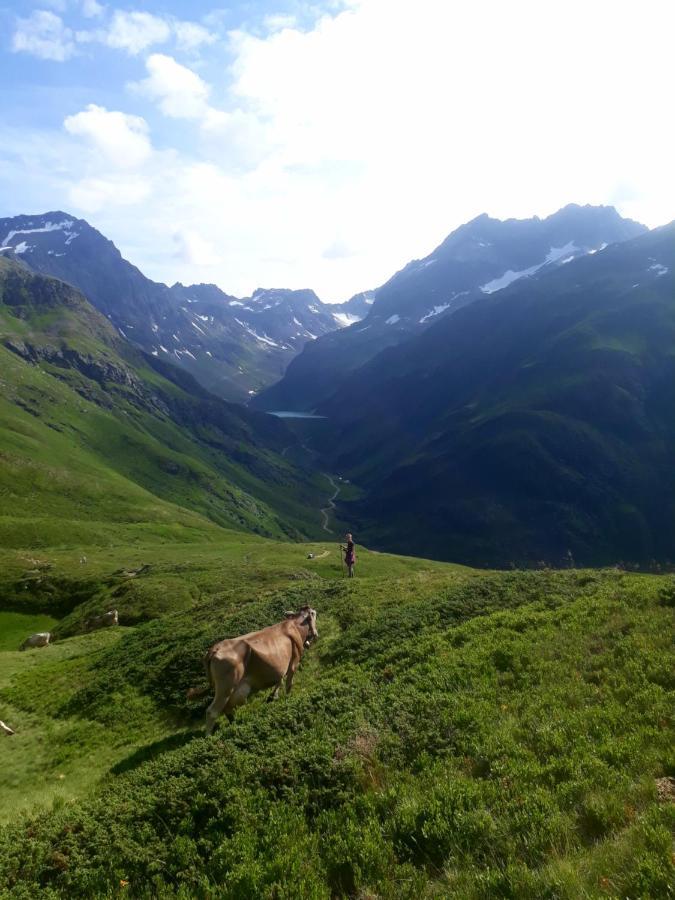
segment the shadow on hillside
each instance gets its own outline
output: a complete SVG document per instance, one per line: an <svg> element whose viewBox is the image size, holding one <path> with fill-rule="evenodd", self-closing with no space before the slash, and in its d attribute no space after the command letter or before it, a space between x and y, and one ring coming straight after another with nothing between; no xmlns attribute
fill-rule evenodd
<svg viewBox="0 0 675 900"><path fill-rule="evenodd" d="M177 749L184 746L196 737L203 737L203 731L191 730L180 732L139 748L128 756L111 767L110 772L114 774L122 774L131 770L146 762L153 760L164 752Z"/></svg>

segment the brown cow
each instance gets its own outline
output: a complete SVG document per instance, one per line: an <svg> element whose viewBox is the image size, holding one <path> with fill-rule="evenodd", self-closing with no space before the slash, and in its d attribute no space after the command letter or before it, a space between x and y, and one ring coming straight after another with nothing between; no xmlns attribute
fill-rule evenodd
<svg viewBox="0 0 675 900"><path fill-rule="evenodd" d="M24 640L19 649L23 651L29 648L39 647L43 647L49 644L51 637L51 632L43 632L34 634Z"/></svg>
<svg viewBox="0 0 675 900"><path fill-rule="evenodd" d="M244 703L249 695L268 688L274 688L268 700L276 698L285 676L287 694L291 691L293 679L305 649L318 635L316 624L316 611L307 605L296 612L286 612L284 621L255 632L231 639L225 639L212 646L203 658L210 683L216 694L206 713L206 734L212 734L218 717L224 712L231 721L235 708ZM209 687L189 689L188 698L200 696L207 692Z"/></svg>
<svg viewBox="0 0 675 900"><path fill-rule="evenodd" d="M116 609L107 612L101 615L92 617L85 622L85 629L88 631L95 630L104 627L115 626L119 624L118 619L118 612Z"/></svg>

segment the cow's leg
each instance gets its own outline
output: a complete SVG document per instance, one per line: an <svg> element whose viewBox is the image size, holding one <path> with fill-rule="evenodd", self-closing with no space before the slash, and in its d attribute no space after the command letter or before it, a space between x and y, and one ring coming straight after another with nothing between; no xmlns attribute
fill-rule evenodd
<svg viewBox="0 0 675 900"><path fill-rule="evenodd" d="M206 711L206 734L207 736L212 734L219 716L225 711L231 696L231 691L224 694L216 694L216 696Z"/></svg>
<svg viewBox="0 0 675 900"><path fill-rule="evenodd" d="M238 686L231 694L224 709L225 714L230 722L234 722L234 712L237 707L244 704L251 691L251 686L248 682L244 680Z"/></svg>
<svg viewBox="0 0 675 900"><path fill-rule="evenodd" d="M277 699L280 691L281 685L281 681L276 684L268 696L266 702L271 702Z"/></svg>
<svg viewBox="0 0 675 900"><path fill-rule="evenodd" d="M244 678L239 684L233 692L228 703L228 710L233 710L238 706L243 705L246 701L252 689L248 681Z"/></svg>
<svg viewBox="0 0 675 900"><path fill-rule="evenodd" d="M210 673L215 683L215 696L206 713L206 735L212 734L218 717L224 712L228 713L229 719L229 706L233 695L243 675L243 666L231 666L227 663L218 665L216 661L211 661L210 666Z"/></svg>
<svg viewBox="0 0 675 900"><path fill-rule="evenodd" d="M285 677L286 691L287 696L291 692L294 675L299 665L300 659L293 656L291 660Z"/></svg>

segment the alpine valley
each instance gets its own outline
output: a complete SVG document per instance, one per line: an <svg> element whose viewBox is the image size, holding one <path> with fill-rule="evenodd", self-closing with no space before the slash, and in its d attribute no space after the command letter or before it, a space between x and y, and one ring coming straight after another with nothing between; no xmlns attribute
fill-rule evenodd
<svg viewBox="0 0 675 900"><path fill-rule="evenodd" d="M22 900L120 897L245 900L436 900L664 898L673 896L674 759L672 634L675 582L671 567L675 529L675 224L650 231L609 209L571 206L546 219L502 222L482 216L453 232L427 259L410 263L383 286L337 306L323 305L312 291L264 290L236 299L213 285L167 286L148 280L88 223L62 212L0 220L0 896ZM206 652L222 639L274 674L275 648L251 634L275 624L297 630L299 663L292 691L277 698L240 680L242 706L204 737L204 715L212 696L203 665ZM346 578L339 537L349 526L357 543L356 578ZM294 624L315 610L319 639L310 643Z"/></svg>
<svg viewBox="0 0 675 900"><path fill-rule="evenodd" d="M323 304L312 290L261 289L239 300L213 285L167 286L149 280L91 225L62 212L0 220L5 283L16 293L69 291L28 274L50 275L79 289L80 313L89 329L56 311L45 312L35 303L5 308L20 311L2 337L4 347L26 362L68 370L88 379L101 358L117 353L133 376L97 376L105 386L107 415L124 415L118 384L161 378L200 398L199 408L216 409L215 395L249 401L249 409L220 403L231 448L229 466L245 464L233 482L267 504L286 467L306 466L297 476L325 492L325 472L339 473L344 481L337 497L338 520L352 523L372 547L485 566L529 565L574 559L585 564L664 562L672 557L675 497L669 462L675 450L675 290L674 285L675 225L652 231L606 207L569 205L547 218L501 221L482 215L453 231L427 258L411 262L379 288L358 294L343 304ZM297 512L277 528L318 528L322 497L313 498L309 515L300 512L305 495L281 490L275 500ZM167 405L166 387L151 413L169 415L184 441L190 399ZM323 423L280 422L263 413L268 409L320 414ZM197 508L219 521L223 512L207 488ZM149 384L125 392L147 407L155 402ZM177 478L148 476L143 477L174 497ZM278 457L274 464L262 463L252 447L260 440ZM94 320L95 352L90 361L76 342L90 341ZM115 426L105 446L110 451L122 432ZM279 463L278 453L297 447Z"/></svg>

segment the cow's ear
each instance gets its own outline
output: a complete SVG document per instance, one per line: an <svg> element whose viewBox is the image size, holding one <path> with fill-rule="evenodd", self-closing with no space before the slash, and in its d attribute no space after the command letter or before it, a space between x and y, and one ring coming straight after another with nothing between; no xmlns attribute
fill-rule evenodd
<svg viewBox="0 0 675 900"><path fill-rule="evenodd" d="M284 617L288 619L296 617L296 613L292 611L287 611L284 613Z"/></svg>

